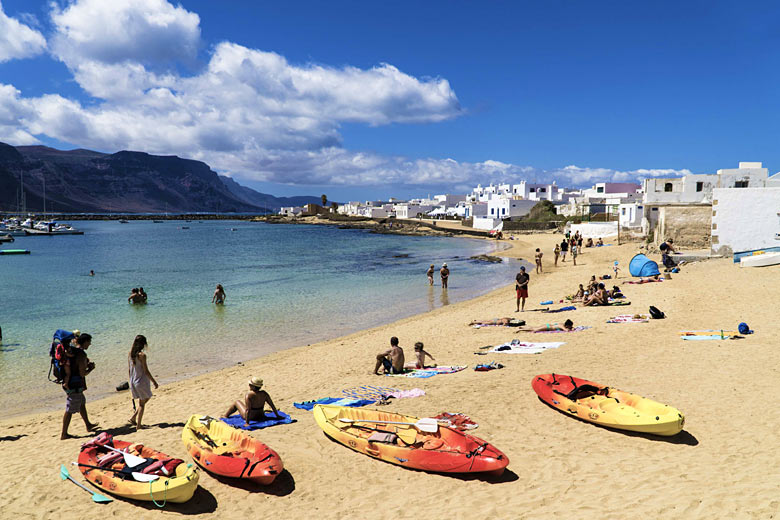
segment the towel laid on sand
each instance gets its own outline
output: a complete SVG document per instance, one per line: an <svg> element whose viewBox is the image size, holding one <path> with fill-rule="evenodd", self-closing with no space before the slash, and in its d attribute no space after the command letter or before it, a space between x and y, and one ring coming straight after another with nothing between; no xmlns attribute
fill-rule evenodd
<svg viewBox="0 0 780 520"><path fill-rule="evenodd" d="M619 315L611 318L607 320L607 323L644 323L649 321L650 317L651 316L644 314L638 316L640 317L636 317L636 315Z"/></svg>
<svg viewBox="0 0 780 520"><path fill-rule="evenodd" d="M687 335L681 336L681 339L691 341L716 340L726 340L732 337L728 335L715 334L717 335Z"/></svg>
<svg viewBox="0 0 780 520"><path fill-rule="evenodd" d="M347 397L355 399L371 399L375 401L381 401L394 392L400 391L397 388L383 387L371 385L362 385L342 390L342 394Z"/></svg>
<svg viewBox="0 0 780 520"><path fill-rule="evenodd" d="M574 306L567 306L557 309L543 309L542 312L551 313L555 313L569 311L578 309Z"/></svg>
<svg viewBox="0 0 780 520"><path fill-rule="evenodd" d="M522 354L537 354L547 350L557 348L565 344L564 342L552 342L544 343L522 342L518 340L513 340L513 341L494 347L488 352L493 353Z"/></svg>
<svg viewBox="0 0 780 520"><path fill-rule="evenodd" d="M610 300L608 304L606 305L611 306L626 306L631 304L631 302L630 301L620 300Z"/></svg>
<svg viewBox="0 0 780 520"><path fill-rule="evenodd" d="M249 426L246 426L243 418L238 413L226 418L221 418L220 420L233 427L245 430L253 430L260 429L280 424L289 424L297 421L288 415L278 410L278 414L281 418L274 417L272 412L265 412L266 420L256 421L249 421Z"/></svg>
<svg viewBox="0 0 780 520"><path fill-rule="evenodd" d="M587 326L577 326L579 327L575 327L570 330L550 330L536 331L536 333L562 333L577 332L589 329L591 327Z"/></svg>
<svg viewBox="0 0 780 520"><path fill-rule="evenodd" d="M427 378L444 374L450 374L464 370L468 366L440 366L436 367L432 367L423 369L408 369L400 374L385 374L386 376L397 377L422 378Z"/></svg>
<svg viewBox="0 0 780 520"><path fill-rule="evenodd" d="M293 403L294 407L311 411L316 404L329 404L338 406L355 407L360 407L375 403L376 400L363 399L341 398L328 397L310 401L306 401L298 403Z"/></svg>
<svg viewBox="0 0 780 520"><path fill-rule="evenodd" d="M411 390L399 390L391 393L388 397L399 398L413 398L423 396L425 395L425 391L419 388L415 388Z"/></svg>

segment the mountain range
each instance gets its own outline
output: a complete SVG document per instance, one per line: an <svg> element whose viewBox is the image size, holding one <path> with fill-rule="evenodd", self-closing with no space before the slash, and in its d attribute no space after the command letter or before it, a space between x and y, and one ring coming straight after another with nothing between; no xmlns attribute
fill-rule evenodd
<svg viewBox="0 0 780 520"><path fill-rule="evenodd" d="M43 146L13 146L0 142L0 211L17 211L21 206L21 187L23 181L26 209L32 212L125 212L133 213L150 212L263 212L277 210L281 207L320 202L320 196L278 197L262 193L241 185L231 178L219 175L203 162L171 156L160 156L134 151L122 151L110 154L81 149L65 151Z"/></svg>

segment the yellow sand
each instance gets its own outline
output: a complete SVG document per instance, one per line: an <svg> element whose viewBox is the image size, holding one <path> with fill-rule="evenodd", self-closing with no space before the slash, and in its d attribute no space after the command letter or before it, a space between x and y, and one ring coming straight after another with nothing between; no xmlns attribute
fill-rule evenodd
<svg viewBox="0 0 780 520"><path fill-rule="evenodd" d="M161 387L149 404L145 418L154 427L136 434L122 426L131 413L128 393L88 404L92 418L123 439L141 442L187 460L179 428L191 413L220 414L231 400L242 394L250 375L259 375L278 406L298 422L252 433L280 453L287 471L268 489L233 487L204 473L193 501L164 509L219 518L503 518L639 518L769 518L780 512L780 408L774 403L780 381L780 345L778 327L780 268L739 269L728 258L689 265L669 282L641 285L620 285L633 304L629 307L587 308L555 315L528 312L518 315L534 325L573 319L576 325L591 325L593 329L571 334L516 334L509 328L467 328L470 319L515 316L513 281L489 295L332 341L279 352L239 366ZM445 411L466 413L481 425L475 433L493 443L511 458L509 469L500 483L415 472L368 458L326 439L308 412L292 408L293 401L339 395L341 389L363 384L426 389L426 397L394 401L387 409L422 417ZM0 505L3 518L161 518L153 505L117 501L103 506L92 503L85 492L59 480L59 465L75 460L80 443L87 438L81 418L74 417L70 431L84 438L59 441L61 412L13 418L0 423ZM620 433L573 420L539 402L529 384L535 373L568 373L639 394L679 408L687 416L684 432L668 440ZM575 268L569 260L554 270L551 251L561 235L524 236L508 254L532 260L535 246L545 250L545 276L531 275L529 309L539 308L540 300L559 299L593 275L610 274L613 260L621 260L621 283L637 244L584 250ZM507 368L485 373L470 370L423 380L369 376L376 352L386 346L391 335L397 335L409 356L413 342L422 340L440 364L474 364L496 360ZM515 337L533 341L566 341L563 347L537 355L474 355L480 346L504 342ZM743 340L690 342L679 339L679 330L732 328L744 320L758 333ZM668 319L646 323L606 324L611 315L645 312L653 304L668 314Z"/></svg>

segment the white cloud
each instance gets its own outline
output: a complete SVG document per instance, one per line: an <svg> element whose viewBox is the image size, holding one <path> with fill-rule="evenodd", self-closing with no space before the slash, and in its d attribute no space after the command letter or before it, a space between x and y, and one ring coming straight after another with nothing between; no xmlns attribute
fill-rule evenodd
<svg viewBox="0 0 780 520"><path fill-rule="evenodd" d="M46 41L42 34L17 20L6 15L3 9L2 3L0 0L0 63L14 59L31 57L42 53L46 48Z"/></svg>
<svg viewBox="0 0 780 520"><path fill-rule="evenodd" d="M0 84L0 139L17 145L36 142L36 136L44 135L80 146L109 151L129 149L201 159L220 171L242 178L290 184L440 186L444 188L525 179L580 186L599 180L627 181L653 175L674 175L675 170L643 170L627 171L569 166L552 171L491 160L473 163L431 158L415 159L344 150L339 128L344 122L374 126L395 123L432 123L457 117L463 113L455 93L446 79L413 77L386 63L371 68L333 67L320 64L291 64L281 55L224 41L212 48L207 65L193 75L181 75L174 65L195 58L200 42L199 16L164 0L76 0L63 7L52 5L53 54L67 65L75 80L92 98L86 104L54 94L25 99L14 86Z"/></svg>
<svg viewBox="0 0 780 520"><path fill-rule="evenodd" d="M71 2L63 8L53 3L51 17L55 30L52 47L54 54L75 70L84 62L119 63L128 61L146 64L169 63L179 60L192 60L196 55L200 40L199 16L179 6L175 6L165 0L80 0Z"/></svg>

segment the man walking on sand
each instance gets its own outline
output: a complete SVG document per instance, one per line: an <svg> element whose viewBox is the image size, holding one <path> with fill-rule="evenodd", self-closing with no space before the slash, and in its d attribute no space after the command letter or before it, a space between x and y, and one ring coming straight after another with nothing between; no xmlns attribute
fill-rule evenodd
<svg viewBox="0 0 780 520"><path fill-rule="evenodd" d="M517 308L516 312L523 310L524 312L524 305L528 295L528 285L530 277L526 272L525 267L521 265L519 272L516 277L516 282Z"/></svg>
<svg viewBox="0 0 780 520"><path fill-rule="evenodd" d="M62 424L61 441L73 437L67 432L73 413L79 413L84 421L87 431L91 432L98 429L98 425L90 422L88 418L84 393L87 387L86 382L86 376L95 368L95 364L89 361L86 351L91 344L91 335L82 332L76 339L76 346L72 347L73 357L68 361L70 365L69 376L63 384L63 388L67 395L66 408Z"/></svg>
<svg viewBox="0 0 780 520"><path fill-rule="evenodd" d="M397 337L391 337L390 342L392 348L377 355L375 369L373 373L375 375L379 375L378 371L380 367L383 367L385 374L399 374L403 373L405 359L403 350L399 345L399 341Z"/></svg>

